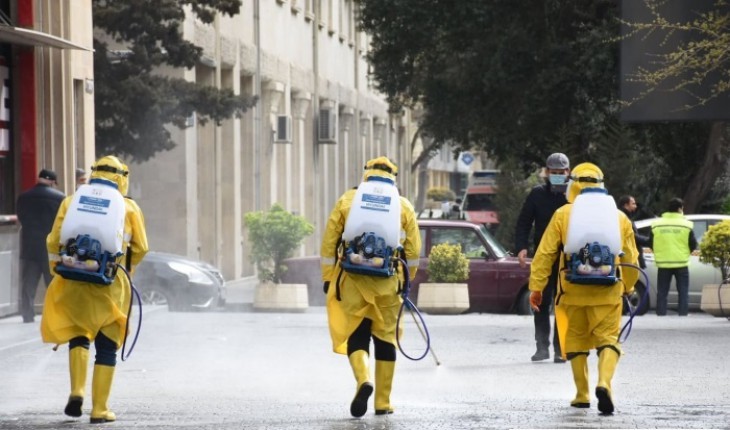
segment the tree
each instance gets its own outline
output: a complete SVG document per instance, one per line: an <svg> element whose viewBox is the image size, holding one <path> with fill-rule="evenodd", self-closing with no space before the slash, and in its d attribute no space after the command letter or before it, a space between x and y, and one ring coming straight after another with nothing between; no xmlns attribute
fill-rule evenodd
<svg viewBox="0 0 730 430"><path fill-rule="evenodd" d="M143 161L152 157L158 152L171 149L175 145L165 125L171 124L184 129L194 112L198 121L202 123L212 120L218 123L233 116L239 116L256 103L254 98L234 95L230 89L220 89L162 75L155 69L165 66L190 69L196 65L202 56L202 49L191 42L184 40L180 28L185 18L185 8L189 8L202 23L212 23L217 13L232 16L240 12L241 0L128 0L122 1L92 0L94 26L105 34L106 39L94 38L96 136L96 149L98 153L112 153ZM108 40L123 45L123 49L109 50Z"/></svg>
<svg viewBox="0 0 730 430"><path fill-rule="evenodd" d="M711 185L718 171L706 168L705 153L713 150L707 139L710 129L708 124L619 124L618 117L621 107L619 93L619 31L618 2L610 0L529 0L523 1L493 0L456 2L441 0L361 0L360 27L372 34L370 60L377 88L384 93L395 110L403 106L423 106L420 134L438 143L449 142L457 151L475 149L484 151L500 165L514 159L525 177L543 164L547 155L558 150L566 152L574 163L592 161L603 167L620 164L625 172L616 172L614 191L632 190L653 199L649 204L659 207L665 194L688 196L691 177L711 173L703 183ZM689 202L688 212L699 206L701 196ZM661 167L649 170L646 166Z"/></svg>
<svg viewBox="0 0 730 430"><path fill-rule="evenodd" d="M691 13L692 18L682 21L669 19L664 13L674 9L676 5L667 6L664 1L644 0L644 5L651 18L645 22L621 22L629 30L624 38L654 38L654 49L661 50L667 45L676 44L667 52L647 52L653 60L649 66L637 68L631 72L628 78L633 85L637 85L640 90L636 97L622 102L628 107L657 93L681 93L690 100L678 109L688 112L705 108L721 97L727 99L730 89L730 69L726 66L730 58L730 52L727 48L730 43L730 8L726 0L715 0L711 5L704 2L700 5L685 3L686 7L701 7L705 9ZM698 155L702 158L701 168L688 178L684 194L685 206L691 211L699 206L725 171L730 160L730 130L726 121L715 121L710 126L704 153ZM727 112L709 112L712 117L727 117Z"/></svg>

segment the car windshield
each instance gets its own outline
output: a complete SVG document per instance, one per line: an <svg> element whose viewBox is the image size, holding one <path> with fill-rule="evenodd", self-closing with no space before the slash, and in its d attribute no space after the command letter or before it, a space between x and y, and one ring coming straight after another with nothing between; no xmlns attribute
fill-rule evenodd
<svg viewBox="0 0 730 430"><path fill-rule="evenodd" d="M464 210L471 211L494 211L498 210L492 200L493 195L487 194L467 194L465 197L465 201L463 206Z"/></svg>
<svg viewBox="0 0 730 430"><path fill-rule="evenodd" d="M480 225L479 227L482 234L485 238L488 244L497 258L503 258L508 256L508 252L492 235L487 229L484 225Z"/></svg>

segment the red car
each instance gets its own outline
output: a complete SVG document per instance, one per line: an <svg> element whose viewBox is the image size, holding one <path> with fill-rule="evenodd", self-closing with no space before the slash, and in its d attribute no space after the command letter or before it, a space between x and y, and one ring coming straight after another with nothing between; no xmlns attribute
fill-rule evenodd
<svg viewBox="0 0 730 430"><path fill-rule="evenodd" d="M468 282L470 301L470 312L482 312L530 314L528 284L530 267L521 268L516 257L511 256L505 249L487 230L485 226L465 221L418 219L422 243L421 258L416 278L412 284L410 297L413 302L417 304L418 285L427 280L428 255L432 246L444 243L460 244L470 261L470 274ZM310 305L324 305L325 297L323 293L319 257L290 258L284 262L289 267L281 282L286 283L308 283Z"/></svg>

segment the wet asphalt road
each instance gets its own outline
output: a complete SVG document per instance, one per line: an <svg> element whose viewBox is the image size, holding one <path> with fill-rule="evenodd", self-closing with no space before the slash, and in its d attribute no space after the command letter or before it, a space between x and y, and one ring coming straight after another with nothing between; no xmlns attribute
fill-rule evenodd
<svg viewBox="0 0 730 430"><path fill-rule="evenodd" d="M374 416L371 408L362 420L349 417L349 404L355 385L346 357L331 353L324 308L316 307L300 314L239 312L195 313L170 313L162 309L146 310L141 336L130 359L119 363L110 403L119 420L114 423L92 426L87 422L90 406L89 387L82 419L67 419L62 412L68 392L67 347L54 352L39 340L38 324L22 324L19 317L0 319L0 429L59 429L96 428L135 429L180 428L203 429L473 429L496 428L730 428L730 321L697 312L686 318L646 316L637 318L613 383L616 415L600 416L592 399L592 409L580 410L569 407L574 391L569 364L529 361L534 349L531 317L499 315L426 316L435 350L442 364L437 367L431 355L416 363L399 356L392 401L396 411L392 416ZM423 342L414 326L407 326L405 343L415 355ZM590 357L592 387L596 380L596 356Z"/></svg>

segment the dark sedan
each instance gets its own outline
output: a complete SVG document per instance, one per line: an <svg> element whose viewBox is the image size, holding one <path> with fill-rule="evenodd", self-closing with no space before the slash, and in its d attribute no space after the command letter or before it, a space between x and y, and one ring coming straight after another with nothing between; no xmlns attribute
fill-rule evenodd
<svg viewBox="0 0 730 430"><path fill-rule="evenodd" d="M193 310L214 309L224 306L226 294L225 281L219 270L215 267L205 262L193 260L183 256L158 252L149 252L137 268L134 275L134 283L141 296L144 305L166 305L170 311L186 311Z"/></svg>
<svg viewBox="0 0 730 430"><path fill-rule="evenodd" d="M510 256L503 246L488 232L484 226L464 221L419 219L422 247L419 269L412 285L410 297L413 302L417 302L418 289L419 283L427 281L428 254L433 246L443 243L460 244L470 262L470 275L468 282L470 302L469 312L489 312L530 314L528 284L530 267L520 268L517 258ZM324 298L318 257L304 257L285 260L288 269L283 279L284 283L304 283L308 284L310 305L324 305Z"/></svg>

